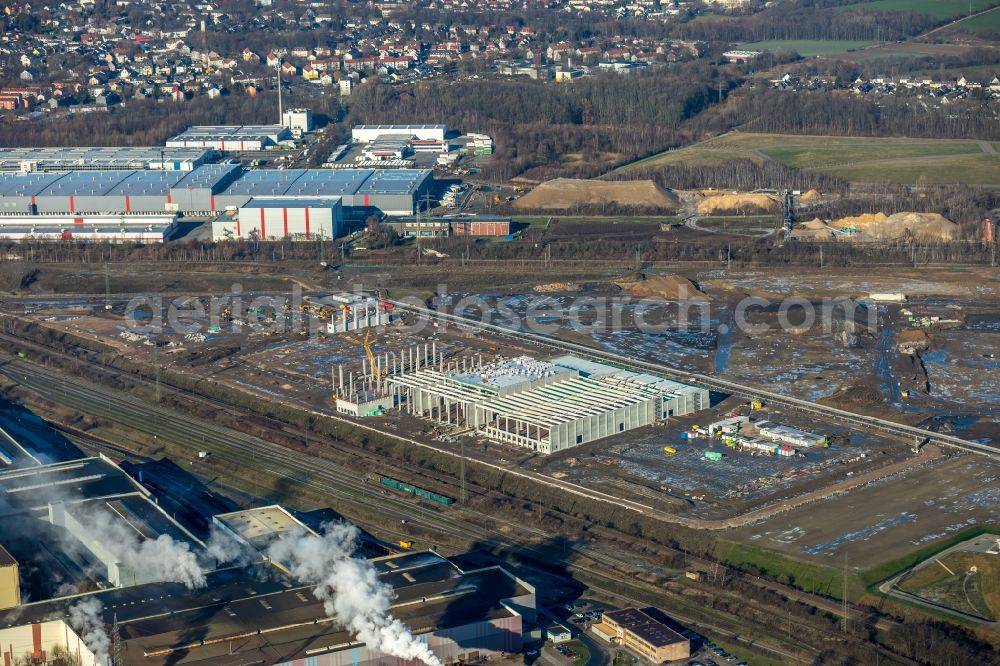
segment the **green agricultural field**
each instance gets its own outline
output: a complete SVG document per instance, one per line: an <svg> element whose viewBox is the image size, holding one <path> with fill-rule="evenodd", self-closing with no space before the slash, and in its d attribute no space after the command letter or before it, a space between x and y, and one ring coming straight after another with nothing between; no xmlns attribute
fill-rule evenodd
<svg viewBox="0 0 1000 666"><path fill-rule="evenodd" d="M995 186L1000 183L1000 156L980 154L967 156L947 156L935 158L915 158L895 160L875 161L848 166L827 168L821 170L853 182L880 182L906 184L936 184L963 183Z"/></svg>
<svg viewBox="0 0 1000 666"><path fill-rule="evenodd" d="M821 171L857 182L880 182L938 184L962 182L980 184L1000 184L1000 155L987 153L979 142L970 140L809 136L742 133L730 133L694 145L653 156L634 164L625 166L621 170L677 164L693 166L713 166L734 159L748 159L756 161L773 160L795 168Z"/></svg>
<svg viewBox="0 0 1000 666"><path fill-rule="evenodd" d="M962 29L982 33L1000 33L1000 7L987 13L964 20L959 23L954 27L957 29Z"/></svg>
<svg viewBox="0 0 1000 666"><path fill-rule="evenodd" d="M1000 4L997 0L876 0L872 2L865 2L837 7L834 11L846 11L858 8L868 8L881 11L894 12L909 12L927 14L943 20L969 15L970 4L973 14Z"/></svg>
<svg viewBox="0 0 1000 666"><path fill-rule="evenodd" d="M856 50L877 44L875 41L828 40L770 40L766 41L744 44L739 48L756 51L773 51L794 52L804 57L834 55Z"/></svg>

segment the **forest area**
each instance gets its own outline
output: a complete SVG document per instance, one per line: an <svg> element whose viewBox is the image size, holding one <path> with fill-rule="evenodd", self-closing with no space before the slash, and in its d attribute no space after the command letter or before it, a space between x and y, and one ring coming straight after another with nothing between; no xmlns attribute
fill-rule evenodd
<svg viewBox="0 0 1000 666"><path fill-rule="evenodd" d="M361 123L442 123L465 131L484 132L494 137L497 149L491 164L483 170L485 179L506 180L518 176L541 180L557 176L592 177L605 171L612 165L697 139L702 131L684 126L718 101L720 86L723 94L738 82L705 62L692 62L628 77L606 74L585 78L571 85L553 85L531 80L500 80L428 81L405 87L374 83L359 87L350 99L350 120ZM561 164L564 154L581 152L582 158L578 163ZM610 154L610 161L595 158Z"/></svg>

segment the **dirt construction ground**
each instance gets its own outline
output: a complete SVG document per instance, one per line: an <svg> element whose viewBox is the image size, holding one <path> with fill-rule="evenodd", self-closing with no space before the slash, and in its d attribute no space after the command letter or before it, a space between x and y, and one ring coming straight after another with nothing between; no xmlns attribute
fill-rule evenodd
<svg viewBox="0 0 1000 666"><path fill-rule="evenodd" d="M726 537L834 566L842 566L845 552L851 569L866 569L975 525L1000 523L1000 463L978 456L958 456L947 459L834 499L731 532Z"/></svg>

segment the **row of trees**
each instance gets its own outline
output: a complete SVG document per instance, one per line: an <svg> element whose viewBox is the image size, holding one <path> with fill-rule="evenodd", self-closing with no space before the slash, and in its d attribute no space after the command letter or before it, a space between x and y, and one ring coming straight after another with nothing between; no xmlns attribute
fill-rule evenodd
<svg viewBox="0 0 1000 666"><path fill-rule="evenodd" d="M816 189L823 192L841 192L847 189L848 183L842 179L818 172L795 169L774 161L756 161L748 159L726 160L716 165L705 165L678 163L637 168L629 171L612 174L613 178L622 179L648 178L665 187L681 189L716 188L749 190L765 188L803 190Z"/></svg>
<svg viewBox="0 0 1000 666"><path fill-rule="evenodd" d="M751 131L770 133L796 133L845 136L893 136L914 137L1000 139L1000 124L995 107L987 102L974 100L942 106L917 99L885 97L875 102L854 96L829 94L824 92L792 94L767 88L734 93L724 110L728 125Z"/></svg>

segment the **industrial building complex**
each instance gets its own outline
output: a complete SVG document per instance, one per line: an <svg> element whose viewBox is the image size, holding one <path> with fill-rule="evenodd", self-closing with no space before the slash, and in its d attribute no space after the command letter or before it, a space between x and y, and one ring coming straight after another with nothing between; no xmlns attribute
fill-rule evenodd
<svg viewBox="0 0 1000 666"><path fill-rule="evenodd" d="M0 519L4 527L0 535L5 552L16 569L18 561L30 564L21 574L20 595L36 600L64 595L67 590L136 585L160 581L163 568L142 566L121 549L124 540L134 540L136 549L141 549L143 543L167 537L179 547L193 550L203 546L202 542L160 508L151 493L106 458L99 457L0 471ZM0 590L0 598L11 598L10 588L6 584ZM39 539L51 545L48 549L37 549Z"/></svg>
<svg viewBox="0 0 1000 666"><path fill-rule="evenodd" d="M640 655L646 663L656 664L690 658L690 640L671 628L663 621L652 616L655 609L642 610L634 608L627 608L622 610L603 613L601 622L592 627L592 633L606 641L629 649Z"/></svg>
<svg viewBox="0 0 1000 666"><path fill-rule="evenodd" d="M190 171L106 170L17 173L0 173L0 232L11 238L44 237L111 240L136 238L129 233L150 232L139 240L161 240L169 235L173 214L213 218L228 211L230 220L221 219L212 234L216 239L249 237L252 231L260 240L275 238L332 238L339 234L344 219L362 219L368 214L411 215L432 187L430 170L246 170L235 164L202 165Z"/></svg>
<svg viewBox="0 0 1000 666"><path fill-rule="evenodd" d="M185 148L210 148L221 151L237 152L248 151L258 151L278 145L284 141L292 139L292 133L289 128L281 125L261 125L259 126L199 126L191 127L166 141L166 147Z"/></svg>
<svg viewBox="0 0 1000 666"><path fill-rule="evenodd" d="M21 172L75 170L139 170L148 169L188 171L212 161L215 151L201 147L165 147L32 147L28 148L0 148L0 171L17 171Z"/></svg>
<svg viewBox="0 0 1000 666"><path fill-rule="evenodd" d="M689 414L709 407L709 393L706 389L647 374L637 373L567 355L546 361L523 357L504 359L473 367L444 367L443 360L393 374L387 380L393 403L403 411L441 423L465 426L494 439L548 454L652 424L662 419Z"/></svg>
<svg viewBox="0 0 1000 666"><path fill-rule="evenodd" d="M307 663L326 666L386 663L390 656L359 640L342 617L335 621L313 581L296 579L296 567L270 548L278 541L308 538L319 544L322 536L279 505L262 506L210 516L211 539L201 541L160 507L159 498L115 463L104 457L74 458L43 464L20 446L10 447L0 465L0 665L8 666L26 659L48 664L55 654L65 654L80 666L182 664ZM536 622L535 589L500 566L470 567L425 550L377 556L366 561L378 584L391 592L390 617L401 622L444 663L475 662L522 650L525 632ZM81 607L86 607L89 620L81 624Z"/></svg>

